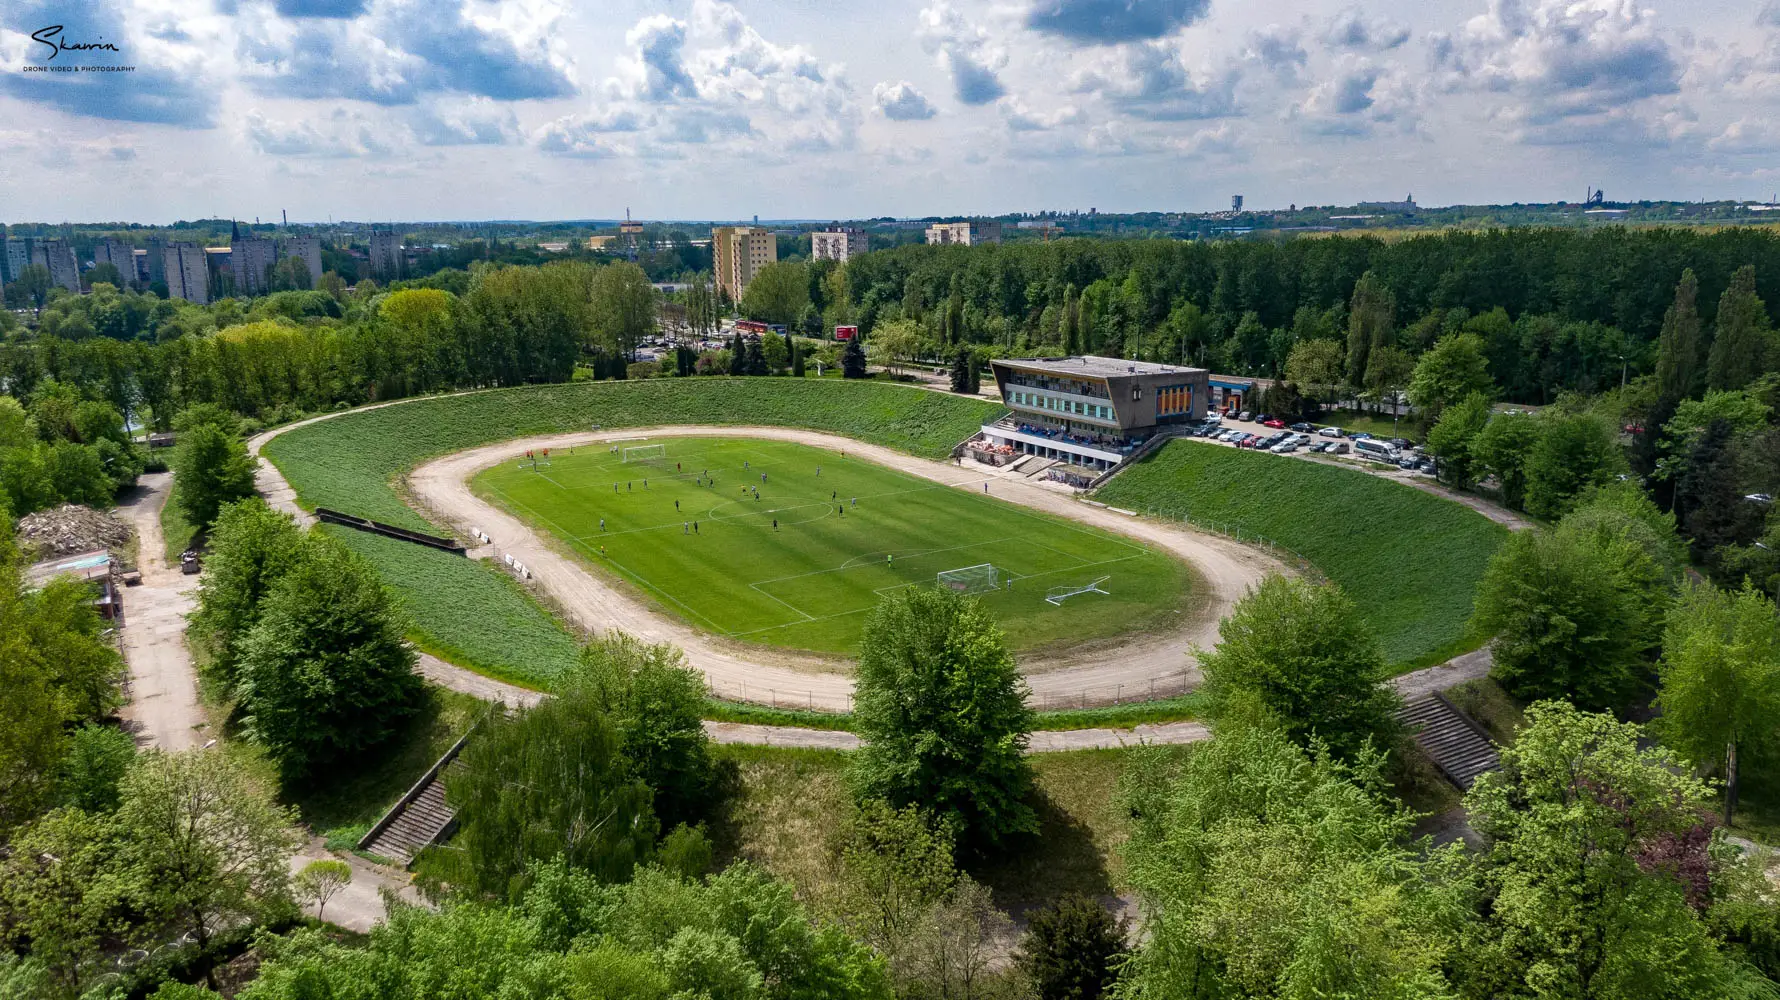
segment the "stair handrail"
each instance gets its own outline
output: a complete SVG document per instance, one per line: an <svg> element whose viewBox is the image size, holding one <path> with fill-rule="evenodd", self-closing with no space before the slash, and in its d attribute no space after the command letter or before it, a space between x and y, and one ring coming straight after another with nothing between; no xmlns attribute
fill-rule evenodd
<svg viewBox="0 0 1780 1000"><path fill-rule="evenodd" d="M441 773L444 767L457 757L477 727L473 724L429 769L422 777L418 780L389 808L357 843L356 848L363 851L403 813Z"/></svg>

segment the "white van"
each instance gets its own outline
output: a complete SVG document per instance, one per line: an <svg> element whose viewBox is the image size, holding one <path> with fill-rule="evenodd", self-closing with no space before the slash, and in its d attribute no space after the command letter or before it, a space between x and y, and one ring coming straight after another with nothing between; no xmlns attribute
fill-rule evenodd
<svg viewBox="0 0 1780 1000"><path fill-rule="evenodd" d="M1353 453L1359 457L1381 461L1387 461L1393 464L1397 463L1401 457L1400 450L1387 442L1374 439L1361 439L1353 442Z"/></svg>

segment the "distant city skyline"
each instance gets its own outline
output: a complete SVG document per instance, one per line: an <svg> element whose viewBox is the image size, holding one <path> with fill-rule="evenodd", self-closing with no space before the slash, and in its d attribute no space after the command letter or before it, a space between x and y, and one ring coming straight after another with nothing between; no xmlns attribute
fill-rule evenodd
<svg viewBox="0 0 1780 1000"><path fill-rule="evenodd" d="M832 0L671 0L667 4L384 0L104 0L83 4L16 0L0 11L0 222L168 221L201 218L428 220L621 218L628 206L638 219L811 221L1098 208L1102 211L1219 211L1239 192L1250 209L1397 200L1412 190L1423 205L1580 201L1592 186L1616 200L1769 199L1780 183L1780 4L1695 0L1315 0L1291 5L1204 0ZM134 68L127 72L41 72L49 53L30 33L56 23L70 42L104 39L119 51L58 53L59 64Z"/></svg>

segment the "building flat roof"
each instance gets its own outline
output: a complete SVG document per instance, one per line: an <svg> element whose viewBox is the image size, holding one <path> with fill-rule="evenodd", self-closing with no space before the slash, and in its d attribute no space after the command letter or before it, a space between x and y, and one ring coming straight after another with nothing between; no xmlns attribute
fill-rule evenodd
<svg viewBox="0 0 1780 1000"><path fill-rule="evenodd" d="M1064 375L1099 377L1113 377L1137 375L1203 373L1205 369L1087 355L1060 358L994 359L994 364L1004 364L1022 369Z"/></svg>

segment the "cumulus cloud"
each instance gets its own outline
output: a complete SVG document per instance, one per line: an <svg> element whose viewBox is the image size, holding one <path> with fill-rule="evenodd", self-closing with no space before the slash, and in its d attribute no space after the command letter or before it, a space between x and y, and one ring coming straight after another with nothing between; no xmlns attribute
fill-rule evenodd
<svg viewBox="0 0 1780 1000"><path fill-rule="evenodd" d="M383 138L385 132L363 116L337 108L333 113L318 121L284 121L269 118L257 110L250 111L244 121L243 131L249 143L262 153L277 156L300 157L347 158L390 154L394 147Z"/></svg>
<svg viewBox="0 0 1780 1000"><path fill-rule="evenodd" d="M1017 98L1007 98L1002 101L1000 106L1006 126L1011 132L1043 132L1065 126L1082 125L1086 120L1085 114L1074 105L1066 105L1048 112L1041 112L1029 108Z"/></svg>
<svg viewBox="0 0 1780 1000"><path fill-rule="evenodd" d="M1409 27L1383 19L1373 19L1357 8L1348 8L1329 21L1322 35L1324 42L1334 48L1370 51L1386 51L1395 49L1407 42L1410 36Z"/></svg>
<svg viewBox="0 0 1780 1000"><path fill-rule="evenodd" d="M882 81L873 87L874 106L878 113L889 120L898 121L924 120L933 118L938 113L929 100L912 84L907 81L900 81L894 84Z"/></svg>
<svg viewBox="0 0 1780 1000"><path fill-rule="evenodd" d="M1242 74L1235 64L1214 72L1195 74L1186 64L1180 48L1166 43L1150 43L1123 47L1094 67L1075 76L1072 89L1077 93L1096 94L1118 110L1133 117L1158 121L1198 120L1232 116L1239 113L1235 93Z"/></svg>
<svg viewBox="0 0 1780 1000"><path fill-rule="evenodd" d="M1245 55L1279 78L1288 81L1296 79L1308 63L1309 54L1302 42L1298 31L1271 25L1266 28L1249 33Z"/></svg>
<svg viewBox="0 0 1780 1000"><path fill-rule="evenodd" d="M1031 29L1060 37L1077 44L1107 44L1158 39L1205 17L1210 7L1210 0L1038 0L1026 11L1025 24Z"/></svg>
<svg viewBox="0 0 1780 1000"><path fill-rule="evenodd" d="M520 132L517 118L512 110L487 99L479 98L451 107L439 101L428 107L418 108L408 115L407 123L416 140L426 146L507 145L520 141Z"/></svg>
<svg viewBox="0 0 1780 1000"><path fill-rule="evenodd" d="M304 98L347 98L388 105L412 104L428 93L461 93L511 101L569 96L577 91L565 58L553 50L553 37L562 10L551 2L503 9L490 15L468 0L376 0L360 18L270 17L262 9L243 15L237 50L246 80L258 92L272 96Z"/></svg>
<svg viewBox="0 0 1780 1000"><path fill-rule="evenodd" d="M588 112L559 119L537 132L538 147L548 152L581 157L640 155L655 158L675 158L674 146L751 143L755 155L848 148L853 144L861 115L840 67L823 65L805 46L776 44L762 36L733 5L715 0L695 0L689 20L655 14L641 19L626 35L626 51L618 60L617 73L597 86L594 105ZM621 143L609 133L637 133Z"/></svg>
<svg viewBox="0 0 1780 1000"><path fill-rule="evenodd" d="M1653 12L1631 0L1492 0L1486 13L1470 20L1457 34L1437 34L1431 39L1433 64L1450 90L1479 90L1509 102L1500 109L1503 115L1538 127L1574 117L1609 114L1646 98L1677 93L1682 70L1668 43L1656 33Z"/></svg>
<svg viewBox="0 0 1780 1000"><path fill-rule="evenodd" d="M991 41L985 29L968 21L945 0L937 1L920 11L917 34L924 48L933 55L952 80L956 98L965 105L978 106L996 101L1008 92L997 74L1006 64L1006 52Z"/></svg>
<svg viewBox="0 0 1780 1000"><path fill-rule="evenodd" d="M294 18L354 18L365 12L367 0L275 0L274 9L280 16Z"/></svg>

